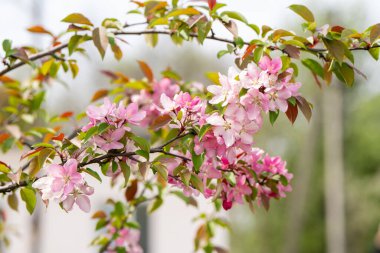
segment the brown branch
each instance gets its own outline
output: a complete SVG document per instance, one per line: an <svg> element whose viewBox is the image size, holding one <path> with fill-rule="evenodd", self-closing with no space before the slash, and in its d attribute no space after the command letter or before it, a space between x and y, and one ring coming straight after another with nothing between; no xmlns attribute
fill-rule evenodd
<svg viewBox="0 0 380 253"><path fill-rule="evenodd" d="M30 62L35 61L42 58L46 56L54 56L55 53L67 47L68 47L68 43L65 43L54 47L50 49L33 55L28 58L29 63ZM21 61L13 65L9 66L4 69L0 71L0 76L2 76L9 72L22 66L26 64L28 62Z"/></svg>
<svg viewBox="0 0 380 253"><path fill-rule="evenodd" d="M151 30L131 31L120 31L113 33L116 35L134 35L155 34L172 35L176 33L176 31L162 30L155 30ZM55 57L55 53L63 49L68 47L68 43L64 43L50 49L33 55L28 58L29 62L31 62L42 58L46 56L50 56ZM211 40L227 43L234 45L236 44L234 40L224 38L215 36L216 35L212 33L212 34L206 37L206 39ZM0 76L2 76L9 72L22 66L28 63L21 61L13 65L7 67L0 71ZM325 53L329 51L326 49L322 49L306 48L308 49L301 48L297 48L300 50L305 52L316 53ZM373 48L379 48L380 45L375 45L371 46L353 48L349 48L350 51L367 51ZM272 46L267 47L273 51L278 50L286 53L278 47ZM145 22L139 23L127 25L124 27L132 27L132 26L145 24ZM193 38L197 38L199 37L197 33L190 33L189 36ZM246 45L251 45L250 42L244 41L243 44Z"/></svg>

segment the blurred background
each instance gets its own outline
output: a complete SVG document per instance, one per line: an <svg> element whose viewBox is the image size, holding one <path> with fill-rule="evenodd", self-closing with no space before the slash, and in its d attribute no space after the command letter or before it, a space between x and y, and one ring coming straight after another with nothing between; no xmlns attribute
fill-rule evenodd
<svg viewBox="0 0 380 253"><path fill-rule="evenodd" d="M229 245L232 253L315 253L319 252L338 253L374 252L374 241L380 222L380 84L380 63L373 60L367 52L356 52L357 57L356 66L367 75L367 80L358 76L354 88L347 88L337 81L329 87L318 88L308 70L300 65L299 81L303 83L302 93L314 104L314 113L310 124L300 116L293 127L282 114L274 127L267 123L256 139L257 145L273 155L280 155L288 162L288 166L295 175L293 183L293 192L284 200L272 202L270 211L259 210L253 215L247 207L236 206L228 215L234 228L230 235L222 234L217 240L224 245ZM118 63L110 57L102 61L93 47L88 47L90 59L79 58L80 73L75 81L68 76L62 76L62 82L49 87L46 105L51 114L69 110L81 112L89 102L94 91L107 86L107 81L98 71L105 69L116 69L130 76L142 77L135 60L145 60L153 69L158 77L159 72L169 66L176 70L184 79L205 82L204 71L226 72L234 58L227 56L218 61L215 54L226 46L217 42L206 42L203 48L194 43L186 43L181 47L176 47L164 36L155 49L147 48L142 37L128 37L129 46L124 47L125 57ZM31 217L24 212L8 212L8 225L13 232L11 248L0 250L8 253L97 252L88 245L94 236L94 222L89 220L90 215L76 210L67 214L52 204L46 211L43 206ZM62 31L66 26L58 21L72 12L82 12L95 24L99 24L106 16L126 20L126 12L131 8L129 1L123 0L94 1L82 0L73 1L55 0L0 0L0 40L11 39L15 45L33 44L42 48L48 43L43 37L32 35L25 30L28 26L40 24L55 32ZM300 26L302 20L286 8L291 4L305 4L313 11L320 26L326 23L350 27L361 31L379 21L380 1L366 0L321 0L317 1L273 0L225 0L230 9L238 11L245 15L252 23L302 32ZM190 221L199 212L173 199L168 199L162 210L150 217L138 217L144 224L144 243L148 253L192 252L192 239L196 228ZM91 181L97 191L92 200L94 210L102 207L105 199L109 196L122 198L122 193ZM18 164L18 150L5 157L0 153L1 159ZM239 32L247 40L255 37L253 31L243 28ZM14 73L20 79L29 75L26 68ZM231 36L222 28L216 28L216 34L226 37ZM207 202L199 208L207 211ZM135 21L128 16L128 22Z"/></svg>

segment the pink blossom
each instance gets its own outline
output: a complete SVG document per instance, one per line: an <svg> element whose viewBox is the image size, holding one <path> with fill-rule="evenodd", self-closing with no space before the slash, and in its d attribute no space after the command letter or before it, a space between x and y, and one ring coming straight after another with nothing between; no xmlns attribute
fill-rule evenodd
<svg viewBox="0 0 380 253"><path fill-rule="evenodd" d="M114 130L109 130L101 135L97 135L93 138L96 145L101 149L107 152L110 150L115 149L122 149L124 146L120 141L124 135L125 134L125 130L121 128Z"/></svg>
<svg viewBox="0 0 380 253"><path fill-rule="evenodd" d="M62 207L67 211L71 211L73 208L74 203L83 211L88 213L91 209L91 205L90 200L87 195L91 195L94 193L94 189L87 185L83 184L81 185L80 185L70 194L62 201Z"/></svg>
<svg viewBox="0 0 380 253"><path fill-rule="evenodd" d="M276 74L280 71L282 67L282 63L281 58L276 58L271 60L268 56L264 56L259 62L258 64L261 69L271 74Z"/></svg>
<svg viewBox="0 0 380 253"><path fill-rule="evenodd" d="M208 91L213 94L213 98L208 102L211 104L218 104L222 102L222 106L226 106L229 103L235 102L238 98L239 93L241 89L241 83L236 80L236 77L238 74L235 69L232 66L228 71L228 77L225 76L221 74L219 74L219 79L221 86L217 85L211 85L207 87Z"/></svg>
<svg viewBox="0 0 380 253"><path fill-rule="evenodd" d="M83 183L83 179L81 173L77 172L78 164L77 160L73 159L69 159L63 166L54 164L50 165L47 169L48 176L53 178L51 188L53 192L61 192L63 189L63 196L65 196L72 192L75 186L77 186Z"/></svg>
<svg viewBox="0 0 380 253"><path fill-rule="evenodd" d="M139 111L138 105L135 103L131 103L126 107L124 106L120 103L118 108L115 111L115 115L118 119L122 119L131 124L138 125L139 125L141 121L145 118L146 114L147 113L143 111Z"/></svg>
<svg viewBox="0 0 380 253"><path fill-rule="evenodd" d="M290 90L285 87L284 86L281 90L271 89L267 92L269 96L270 99L269 104L269 109L272 111L274 111L278 109L283 112L286 112L288 108L288 103L287 99L291 97L292 94Z"/></svg>
<svg viewBox="0 0 380 253"><path fill-rule="evenodd" d="M251 88L255 88L257 89L261 87L263 85L262 84L259 79L260 77L260 69L258 69L256 65L252 63L250 63L249 65L248 63L247 69L243 70L239 75L239 78L241 82L243 88L249 89Z"/></svg>

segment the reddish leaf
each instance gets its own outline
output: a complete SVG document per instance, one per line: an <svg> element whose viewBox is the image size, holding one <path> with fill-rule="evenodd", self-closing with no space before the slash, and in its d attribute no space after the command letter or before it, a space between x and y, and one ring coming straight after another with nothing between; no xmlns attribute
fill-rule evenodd
<svg viewBox="0 0 380 253"><path fill-rule="evenodd" d="M341 26L333 26L331 29L331 31L339 33L341 33L345 28Z"/></svg>
<svg viewBox="0 0 380 253"><path fill-rule="evenodd" d="M138 183L136 179L132 181L130 187L129 185L125 192L125 196L127 201L129 201L133 200L137 192L138 188Z"/></svg>
<svg viewBox="0 0 380 253"><path fill-rule="evenodd" d="M97 219L106 218L106 215L104 211L98 211L94 213L91 218L93 219Z"/></svg>
<svg viewBox="0 0 380 253"><path fill-rule="evenodd" d="M0 135L0 145L2 143L10 137L11 135L7 133L3 133L1 134Z"/></svg>
<svg viewBox="0 0 380 253"><path fill-rule="evenodd" d="M73 116L73 112L69 111L63 113L59 116L62 118L68 118L72 116Z"/></svg>
<svg viewBox="0 0 380 253"><path fill-rule="evenodd" d="M216 4L216 0L208 0L208 3L210 10L214 10L212 9L214 8Z"/></svg>
<svg viewBox="0 0 380 253"><path fill-rule="evenodd" d="M102 90L98 90L97 93L96 91L91 100L91 102L93 102L108 95L108 90L104 89L100 89Z"/></svg>
<svg viewBox="0 0 380 253"><path fill-rule="evenodd" d="M157 129L162 127L164 126L171 121L171 117L167 114L163 114L165 115L161 115L154 119L150 127L153 129Z"/></svg>
<svg viewBox="0 0 380 253"><path fill-rule="evenodd" d="M38 26L34 26L30 27L27 29L29 32L42 34L48 34L52 36L54 35L49 31L44 28L44 27L37 25Z"/></svg>
<svg viewBox="0 0 380 253"><path fill-rule="evenodd" d="M59 134L59 135L52 137L52 140L61 141L64 139L65 135L62 133Z"/></svg>
<svg viewBox="0 0 380 253"><path fill-rule="evenodd" d="M242 58L244 60L251 54L256 47L256 45L249 45L246 50Z"/></svg>
<svg viewBox="0 0 380 253"><path fill-rule="evenodd" d="M43 147L39 147L37 148L32 150L21 156L20 160L26 159L25 158L30 156L34 154L39 152L45 148Z"/></svg>
<svg viewBox="0 0 380 253"><path fill-rule="evenodd" d="M152 82L154 77L153 74L152 70L151 69L146 63L142 61L138 61L140 68L143 72L146 77L147 77L150 82Z"/></svg>
<svg viewBox="0 0 380 253"><path fill-rule="evenodd" d="M297 104L300 109L307 120L310 121L312 114L311 106L309 102L304 98L300 96L297 96L296 99Z"/></svg>
<svg viewBox="0 0 380 253"><path fill-rule="evenodd" d="M0 77L0 82L4 83L8 83L15 82L15 80L7 76L3 75L1 76Z"/></svg>
<svg viewBox="0 0 380 253"><path fill-rule="evenodd" d="M286 114L291 123L294 124L295 121L298 115L298 109L297 105L294 105L289 102L288 103L288 111L287 109Z"/></svg>
<svg viewBox="0 0 380 253"><path fill-rule="evenodd" d="M300 51L297 47L290 45L286 45L284 49L284 50L291 58L298 59L300 58Z"/></svg>
<svg viewBox="0 0 380 253"><path fill-rule="evenodd" d="M118 78L117 74L111 71L105 70L101 70L101 73L108 77L112 79L116 79Z"/></svg>

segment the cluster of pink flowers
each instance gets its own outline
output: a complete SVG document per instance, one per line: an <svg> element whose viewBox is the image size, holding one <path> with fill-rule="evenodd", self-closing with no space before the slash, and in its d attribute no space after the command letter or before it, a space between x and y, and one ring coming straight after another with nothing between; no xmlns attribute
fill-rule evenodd
<svg viewBox="0 0 380 253"><path fill-rule="evenodd" d="M178 93L180 92L180 87L176 84L172 82L169 78L164 78L159 81L154 81L151 90L144 89L140 91L140 93L132 95L131 98L132 102L138 104L142 112L145 112L146 116L141 123L142 126L147 126L151 125L154 120L161 114L159 107L160 103L161 95L164 94L171 99Z"/></svg>
<svg viewBox="0 0 380 253"><path fill-rule="evenodd" d="M109 250L108 249L107 253L115 253L119 251L116 251L117 248L122 248L126 250L126 252L131 253L143 253L143 249L142 248L139 244L140 236L140 231L138 230L133 229L123 228L119 230L112 226L109 226L107 230L110 238L114 238L114 245L111 245L107 248L115 248L115 250ZM116 238L115 236L116 233Z"/></svg>
<svg viewBox="0 0 380 253"><path fill-rule="evenodd" d="M86 112L88 117L90 121L86 126L82 128L82 131L86 132L92 127L96 126L102 123L107 123L110 127L103 133L99 135L94 136L93 139L94 143L101 149L106 152L113 149L122 149L126 146L120 142L124 136L126 131L130 131L130 128L126 126L126 124L139 125L144 119L146 115L146 111L139 110L137 103L132 103L125 107L121 101L118 106L114 103L111 103L109 99L105 98L103 103L100 107L94 106L89 106Z"/></svg>
<svg viewBox="0 0 380 253"><path fill-rule="evenodd" d="M242 204L245 196L250 197L254 191L259 204L267 199L285 197L285 193L292 189L287 183L293 176L286 170L286 163L278 157L271 157L258 148L252 148L254 134L260 130L263 121L262 114L278 110L286 112L288 108L288 99L299 94L300 83L291 83L292 75L292 68L281 72L282 66L281 59L271 59L265 56L257 65L249 64L247 68L239 73L231 67L227 77L220 74L219 79L221 85L211 85L206 88L213 96L209 103L213 105L219 105L224 108L210 114L205 113L206 105L197 97L193 98L186 93L179 93L171 99L163 93L161 97L162 113L167 113L171 116L175 126L184 130L188 114L192 117L187 126L191 128L196 124L201 127L208 123L211 127L201 140L196 136L194 140L194 152L198 155L204 154L204 161L198 174L204 183L204 197L222 197L224 210L230 209L235 202ZM174 168L186 162L179 158L173 158L177 162L167 164L170 177L169 183L184 190L185 195L198 194L200 193L192 187L184 184L180 178L173 175ZM187 161L186 167L192 169L192 162ZM190 153L180 155L191 159ZM279 180L282 176L286 181ZM210 182L219 182L215 185Z"/></svg>
<svg viewBox="0 0 380 253"><path fill-rule="evenodd" d="M91 206L88 196L94 194L94 189L86 183L81 174L77 171L78 167L78 162L74 159L69 159L63 166L55 164L51 164L46 168L47 172L47 176L40 178L33 183L33 187L41 191L42 199L46 202L50 200L54 200L62 204L63 209L67 211L72 211L74 203L78 205L80 209L86 212L90 212Z"/></svg>

